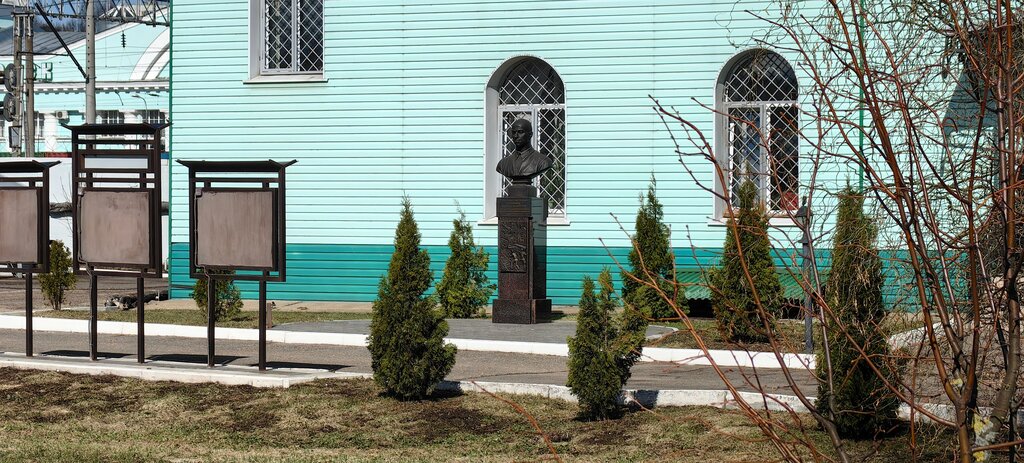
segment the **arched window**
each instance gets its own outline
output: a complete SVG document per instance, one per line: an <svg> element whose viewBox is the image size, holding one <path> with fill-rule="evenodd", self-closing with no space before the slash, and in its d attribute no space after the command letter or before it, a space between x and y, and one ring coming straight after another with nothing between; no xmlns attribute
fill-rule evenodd
<svg viewBox="0 0 1024 463"><path fill-rule="evenodd" d="M720 217L728 214L731 207L738 206L738 185L748 177L757 185L761 199L770 213L781 215L799 208L799 124L798 85L794 70L781 55L767 50L751 50L735 57L723 70L716 89L716 103L719 108L716 153L728 183L729 204L719 204L715 214ZM719 185L719 192L726 193L725 185Z"/></svg>
<svg viewBox="0 0 1024 463"><path fill-rule="evenodd" d="M494 198L502 195L509 184L507 180L493 173L497 161L512 152L513 146L507 135L507 128L518 119L530 120L534 134L532 142L535 148L552 159L553 167L535 180L539 194L547 203L550 217L565 217L565 93L562 80L549 64L540 59L531 57L520 57L508 61L497 70L488 85L487 98L488 121L486 125L487 151L485 208L488 217L493 217Z"/></svg>

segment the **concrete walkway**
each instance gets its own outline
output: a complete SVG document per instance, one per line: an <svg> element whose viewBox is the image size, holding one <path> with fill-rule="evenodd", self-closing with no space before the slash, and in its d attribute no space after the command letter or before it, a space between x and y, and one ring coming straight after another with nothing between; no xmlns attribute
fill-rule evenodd
<svg viewBox="0 0 1024 463"><path fill-rule="evenodd" d="M192 338L170 337L147 337L147 362L139 365L135 360L136 337L129 335L104 335L99 338L100 360L93 362L88 359L88 336L84 334L35 332L35 358L24 357L24 330L0 330L0 367L44 369L95 374L109 374L155 380L198 381L283 387L318 378L369 377L372 373L369 353L365 347L273 343L268 345L268 372L260 373L255 369L257 346L253 341L218 340L215 360L218 367L206 369L206 343ZM471 389L471 382L489 384L488 390L516 393L536 393L551 397L566 398L567 362L566 357L495 352L480 352L459 350L454 368L448 376L448 388ZM627 388L643 391L646 403L661 405L720 405L726 402L723 382L713 368L704 366L684 366L655 362L635 364ZM726 367L721 371L741 391L755 394L759 391L780 396L793 394L781 370ZM793 371L796 386L812 396L818 387L810 371Z"/></svg>
<svg viewBox="0 0 1024 463"><path fill-rule="evenodd" d="M448 336L446 341L465 351L499 352L547 355L566 357L569 353L565 338L575 331L575 322L558 322L534 325L494 324L487 320L451 320L467 338ZM679 365L701 365L738 366L777 369L784 365L794 368L814 369L815 356L800 354L777 354L770 352L757 352L713 350L706 355L698 349L644 348L641 362L669 362ZM300 331L295 331L284 328L268 330L267 342L289 344L313 344L366 347L368 320L358 320L351 322L327 322L291 325ZM166 337L207 338L207 327L146 323L147 338ZM89 326L87 320L73 319L58 319L38 317L34 319L34 330L71 333L88 333ZM238 340L253 341L258 339L258 331L254 329L232 328L216 328L215 338L219 340ZM129 322L99 321L98 328L100 335L135 335L137 324ZM25 320L22 315L0 315L0 329L25 330ZM558 342L535 342L534 336L553 341L557 339L563 340ZM655 326L649 333L671 329Z"/></svg>

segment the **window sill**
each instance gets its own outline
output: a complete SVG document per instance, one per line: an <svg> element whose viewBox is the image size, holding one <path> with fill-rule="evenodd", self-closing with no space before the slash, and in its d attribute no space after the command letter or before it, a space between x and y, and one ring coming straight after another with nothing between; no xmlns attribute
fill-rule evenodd
<svg viewBox="0 0 1024 463"><path fill-rule="evenodd" d="M548 217L546 225L551 226L569 226L571 223L567 217L561 216L554 217ZM498 217L490 217L492 218L482 219L477 222L478 226L498 226Z"/></svg>
<svg viewBox="0 0 1024 463"><path fill-rule="evenodd" d="M782 216L780 217L773 217L769 219L768 227L776 228L799 227L798 223L795 219L788 217ZM714 218L708 220L707 225L713 227L724 227L728 226L727 218Z"/></svg>
<svg viewBox="0 0 1024 463"><path fill-rule="evenodd" d="M329 81L321 74L282 74L280 75L259 75L243 81L243 84L264 84L287 83L325 83Z"/></svg>

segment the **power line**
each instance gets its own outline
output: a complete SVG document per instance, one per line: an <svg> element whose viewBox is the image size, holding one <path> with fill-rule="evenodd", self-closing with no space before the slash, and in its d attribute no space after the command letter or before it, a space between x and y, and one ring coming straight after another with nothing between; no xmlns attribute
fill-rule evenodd
<svg viewBox="0 0 1024 463"><path fill-rule="evenodd" d="M170 0L94 0L95 16L97 20L121 23L138 23L156 26L170 26L169 15ZM51 18L85 19L85 2L81 0L36 0L34 3L39 5Z"/></svg>

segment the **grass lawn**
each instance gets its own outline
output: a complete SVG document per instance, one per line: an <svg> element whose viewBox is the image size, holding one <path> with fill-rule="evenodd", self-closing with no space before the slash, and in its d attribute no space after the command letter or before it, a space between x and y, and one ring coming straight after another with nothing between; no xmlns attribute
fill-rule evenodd
<svg viewBox="0 0 1024 463"><path fill-rule="evenodd" d="M508 405L485 394L450 396L419 402L399 402L382 396L372 380L324 380L283 389L144 381L106 376L90 376L0 368L0 462L68 461L83 462L118 461L310 462L321 461L430 462L455 461L474 462L549 461L547 449L526 419ZM600 422L575 421L575 404L531 396L508 396L536 417L564 461L599 462L670 461L677 462L778 461L777 452L745 418L734 412L705 407L670 408L629 412L622 419ZM848 442L857 463L910 461L906 435L873 442ZM948 462L949 432L919 426L919 462ZM816 430L809 417L797 416L805 429L790 428L801 436L827 447L824 435Z"/></svg>
<svg viewBox="0 0 1024 463"><path fill-rule="evenodd" d="M274 325L296 322L313 322L335 320L370 319L370 313L326 312L302 311L276 311L271 314ZM145 310L145 321L149 323L206 326L205 313L199 310L163 309ZM219 327L242 328L258 328L258 313L246 311L229 320L219 322L215 325ZM75 319L89 319L89 311L71 310L51 311L46 311L35 312L35 316L41 317ZM119 311L98 311L98 320L111 321L136 322L136 314L135 310Z"/></svg>

